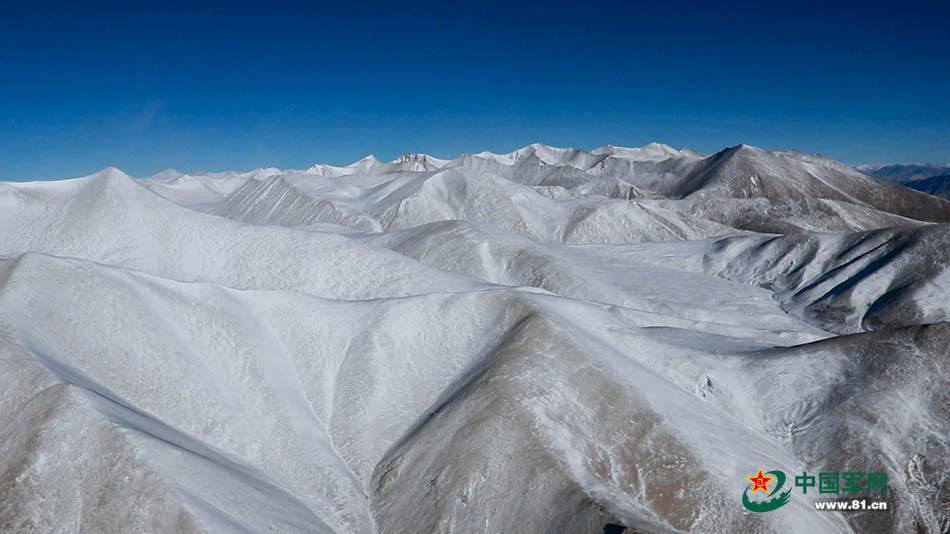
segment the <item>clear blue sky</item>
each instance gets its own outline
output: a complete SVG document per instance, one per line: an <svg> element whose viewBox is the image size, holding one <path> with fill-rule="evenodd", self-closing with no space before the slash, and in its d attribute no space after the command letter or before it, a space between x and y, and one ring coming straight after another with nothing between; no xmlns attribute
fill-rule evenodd
<svg viewBox="0 0 950 534"><path fill-rule="evenodd" d="M0 12L0 179L55 178L82 175L112 164L140 177L170 167L185 171L307 166L315 162L348 163L370 152L384 160L411 150L445 157L485 149L508 151L532 142L589 148L602 144L641 145L653 140L710 152L742 142L769 148L794 148L823 153L847 162L950 161L950 2L747 2L650 2L517 3L383 2L370 4L278 2L199 4L89 2L71 7L7 1Z"/></svg>

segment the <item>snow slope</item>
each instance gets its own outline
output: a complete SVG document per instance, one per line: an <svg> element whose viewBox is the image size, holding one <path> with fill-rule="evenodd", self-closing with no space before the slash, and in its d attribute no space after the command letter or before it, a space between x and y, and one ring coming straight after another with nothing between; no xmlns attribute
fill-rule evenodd
<svg viewBox="0 0 950 534"><path fill-rule="evenodd" d="M601 533L609 523L626 525L630 532L944 532L950 523L950 390L948 278L948 203L912 192L900 193L836 162L799 153L772 153L741 145L709 157L655 143L641 148L563 149L536 144L505 154L479 153L448 160L410 153L386 164L370 157L349 166L207 174L167 172L138 181L115 169L61 182L0 183L0 532L314 532L318 533L525 532ZM887 471L889 513L814 513L811 492L768 514L747 513L740 502L746 479L761 467L786 471Z"/></svg>
<svg viewBox="0 0 950 534"><path fill-rule="evenodd" d="M707 270L719 275L769 288L788 311L828 330L845 333L899 326L950 321L950 299L946 299L950 285L950 225L929 225L909 228L893 228L860 233L831 235L800 234L777 237L734 237L715 242L706 258Z"/></svg>

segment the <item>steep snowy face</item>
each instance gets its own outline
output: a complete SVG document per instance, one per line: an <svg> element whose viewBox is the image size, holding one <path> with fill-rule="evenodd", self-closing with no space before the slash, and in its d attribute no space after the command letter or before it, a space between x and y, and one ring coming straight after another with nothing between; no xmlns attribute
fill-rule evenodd
<svg viewBox="0 0 950 534"><path fill-rule="evenodd" d="M370 156L351 165L202 174L167 171L138 181L115 169L61 182L0 183L0 530L14 532L288 532L349 534L557 532L601 534L609 523L638 532L797 532L945 532L950 481L950 305L950 203L879 181L835 161L796 152L771 152L744 145L708 156L655 143L635 149L605 145L590 151L535 144L506 154L476 153L449 160L411 152L386 163ZM815 513L816 494L796 491L786 505L769 513L750 513L742 505L742 492L759 467L788 474L855 471L888 473L887 513Z"/></svg>
<svg viewBox="0 0 950 534"><path fill-rule="evenodd" d="M843 203L905 217L934 222L950 222L950 205L946 201L892 184L883 183L868 177L847 166L821 158L793 152L773 153L746 145L741 145L723 151L705 159L680 180L664 191L673 198L727 198L734 199L762 198L772 202L784 203L815 199Z"/></svg>
<svg viewBox="0 0 950 534"><path fill-rule="evenodd" d="M141 180L142 185L161 196L177 204L199 211L208 211L230 194L252 179L260 180L272 176L280 175L284 172L275 168L263 168L244 173L234 172L185 174L171 169L166 170Z"/></svg>
<svg viewBox="0 0 950 534"><path fill-rule="evenodd" d="M706 270L727 278L740 280L771 289L786 310L829 331L848 333L899 326L945 322L950 321L950 303L945 289L950 286L950 225L928 225L914 228L898 228L843 235L800 234L777 237L752 236L728 238L714 242L705 258Z"/></svg>
<svg viewBox="0 0 950 534"><path fill-rule="evenodd" d="M274 176L264 180L249 180L233 194L220 202L212 209L212 213L245 222L274 224L286 226L305 226L317 223L335 224L361 231L377 231L381 228L378 222L365 216L345 214L335 207L331 201L325 199L319 200L296 189L282 176Z"/></svg>

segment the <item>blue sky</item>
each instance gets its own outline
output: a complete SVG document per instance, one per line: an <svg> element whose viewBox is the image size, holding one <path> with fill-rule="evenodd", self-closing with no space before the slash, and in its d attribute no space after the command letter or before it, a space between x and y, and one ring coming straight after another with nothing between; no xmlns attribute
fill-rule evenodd
<svg viewBox="0 0 950 534"><path fill-rule="evenodd" d="M444 157L486 149L508 151L532 142L588 148L603 144L641 145L653 140L710 152L738 143L821 152L846 162L950 161L950 2L787 2L652 2L448 3L227 3L198 5L170 2L135 6L106 2L68 7L21 2L3 4L0 19L0 179L57 178L87 174L111 164L140 177L170 167L185 171L307 166L316 162L346 164L371 152L384 160L412 150Z"/></svg>

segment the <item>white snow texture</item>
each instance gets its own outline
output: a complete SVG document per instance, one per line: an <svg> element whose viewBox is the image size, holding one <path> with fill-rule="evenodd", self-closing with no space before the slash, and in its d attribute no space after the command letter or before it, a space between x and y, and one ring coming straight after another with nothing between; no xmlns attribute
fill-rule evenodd
<svg viewBox="0 0 950 534"><path fill-rule="evenodd" d="M169 171L137 180L112 167L86 177L54 182L0 183L0 532L600 533L611 523L635 532L759 533L948 532L950 518L950 202L887 183L820 156L737 146L710 156L654 143L641 148L602 147L589 151L531 145L507 154L476 153L449 160L411 153L384 164L371 156L346 167L319 165L300 171L274 169L194 175ZM796 492L786 506L770 513L749 513L740 502L747 480L759 468L784 470L888 472L889 512L814 512L813 495Z"/></svg>

